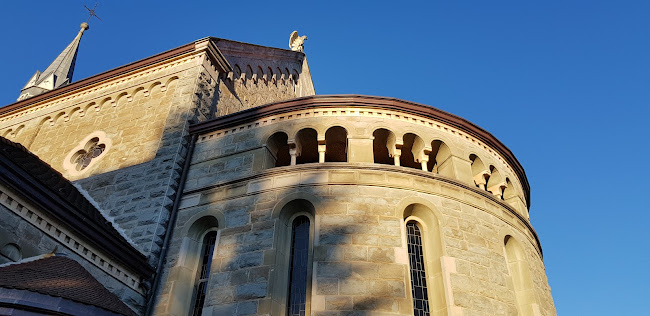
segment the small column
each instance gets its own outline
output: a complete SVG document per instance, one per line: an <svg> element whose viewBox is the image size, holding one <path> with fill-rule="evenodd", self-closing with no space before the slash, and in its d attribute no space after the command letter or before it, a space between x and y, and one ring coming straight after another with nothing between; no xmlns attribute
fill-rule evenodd
<svg viewBox="0 0 650 316"><path fill-rule="evenodd" d="M421 166L423 171L428 171L428 167L429 155L431 152L431 150L424 149L422 156L420 159Z"/></svg>
<svg viewBox="0 0 650 316"><path fill-rule="evenodd" d="M291 159L291 161L290 165L296 165L297 151L296 144L294 143L289 143L289 147L290 147L289 151Z"/></svg>
<svg viewBox="0 0 650 316"><path fill-rule="evenodd" d="M485 173L480 173L474 177L474 183L479 186L480 189L482 190L486 190L486 185L485 176L484 178Z"/></svg>
<svg viewBox="0 0 650 316"><path fill-rule="evenodd" d="M394 165L396 166L400 166L401 149L395 149L395 152L393 156L394 158Z"/></svg>
<svg viewBox="0 0 650 316"><path fill-rule="evenodd" d="M318 147L319 159L319 163L324 163L325 161L326 145L326 141L323 137L323 139L318 139Z"/></svg>
<svg viewBox="0 0 650 316"><path fill-rule="evenodd" d="M428 171L428 157L425 159L421 159L420 161L422 170L424 171Z"/></svg>
<svg viewBox="0 0 650 316"><path fill-rule="evenodd" d="M319 159L319 163L324 163L325 161L326 145L320 145L319 143L318 147Z"/></svg>

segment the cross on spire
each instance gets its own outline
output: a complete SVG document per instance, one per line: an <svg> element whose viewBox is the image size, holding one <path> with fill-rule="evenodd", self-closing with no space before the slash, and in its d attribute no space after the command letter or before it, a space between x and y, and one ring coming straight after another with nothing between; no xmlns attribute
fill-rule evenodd
<svg viewBox="0 0 650 316"><path fill-rule="evenodd" d="M90 19L94 16L95 17L101 21L101 18L100 18L96 15L95 10L98 5L97 2L93 8L93 9L88 8L85 4L84 6L89 12L89 16L86 22L87 23L88 23Z"/></svg>

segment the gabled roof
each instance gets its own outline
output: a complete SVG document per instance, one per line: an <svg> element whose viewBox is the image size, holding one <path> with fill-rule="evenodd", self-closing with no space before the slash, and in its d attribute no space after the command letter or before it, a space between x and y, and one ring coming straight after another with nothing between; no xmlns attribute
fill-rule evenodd
<svg viewBox="0 0 650 316"><path fill-rule="evenodd" d="M44 258L0 266L0 288L25 290L62 298L89 305L95 306L115 313L132 316L137 315L115 295L110 292L85 269L76 261L64 256L54 255L44 256Z"/></svg>
<svg viewBox="0 0 650 316"><path fill-rule="evenodd" d="M115 260L123 263L133 271L146 278L150 276L154 270L146 261L146 257L131 245L112 225L91 202L87 200L72 183L51 167L21 145L0 137L0 181L20 193L32 203L36 205L60 222L68 226L98 249L110 256Z"/></svg>

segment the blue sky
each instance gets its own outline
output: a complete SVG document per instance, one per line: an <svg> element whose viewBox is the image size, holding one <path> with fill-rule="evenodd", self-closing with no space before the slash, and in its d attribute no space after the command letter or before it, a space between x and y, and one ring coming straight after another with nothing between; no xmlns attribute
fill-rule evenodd
<svg viewBox="0 0 650 316"><path fill-rule="evenodd" d="M389 96L431 105L464 117L493 133L515 153L527 172L532 192L531 218L543 244L545 266L559 315L648 315L647 302L650 297L650 247L647 242L650 144L648 126L650 91L650 1L473 1L321 1L315 2L249 1L172 2L160 1L103 1L96 10L102 21L94 20L82 41L74 77L75 81L207 36L214 36L286 49L291 30L310 36L305 47L318 94L350 93ZM0 106L13 103L20 89L37 69L43 70L72 39L87 16L83 4L93 6L94 2L70 1L3 1L0 19L3 48L0 52Z"/></svg>

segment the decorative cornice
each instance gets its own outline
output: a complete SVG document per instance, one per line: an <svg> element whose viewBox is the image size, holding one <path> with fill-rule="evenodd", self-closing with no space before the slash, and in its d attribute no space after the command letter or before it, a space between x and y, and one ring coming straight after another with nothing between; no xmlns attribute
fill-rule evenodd
<svg viewBox="0 0 650 316"><path fill-rule="evenodd" d="M62 87L0 108L0 117L16 111L25 108L43 101L53 99L59 96L117 77L124 75L155 64L169 60L188 53L197 53L205 51L208 57L219 71L225 73L232 71L232 68L220 50L217 44L218 42L242 44L264 48L277 53L272 56L289 56L293 59L299 60L304 54L281 49L243 43L212 37L208 37L181 46L113 69L87 78Z"/></svg>
<svg viewBox="0 0 650 316"><path fill-rule="evenodd" d="M25 108L42 101L54 98L61 95L120 76L163 61L174 58L187 53L195 51L195 43L193 42L174 49L125 65L84 79L58 89L21 101L0 108L0 116Z"/></svg>
<svg viewBox="0 0 650 316"><path fill-rule="evenodd" d="M528 208L530 208L530 187L524 169L511 151L493 135L475 124L463 118L439 109L426 105L394 98L359 95L323 95L319 96L310 96L272 103L231 114L190 126L190 134L205 134L216 130L228 128L253 121L264 117L313 108L324 108L348 106L390 110L429 118L446 124L463 131L483 142L500 154L513 169L520 180Z"/></svg>

